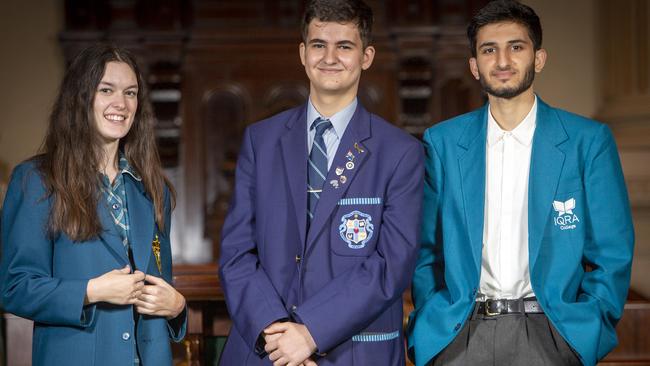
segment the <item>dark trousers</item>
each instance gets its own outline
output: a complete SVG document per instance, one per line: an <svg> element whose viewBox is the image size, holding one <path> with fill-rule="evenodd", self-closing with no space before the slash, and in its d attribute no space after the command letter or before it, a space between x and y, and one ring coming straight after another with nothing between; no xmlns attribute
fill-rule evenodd
<svg viewBox="0 0 650 366"><path fill-rule="evenodd" d="M494 316L477 315L476 308L471 317L453 341L428 364L435 366L458 366L462 365L491 366L550 366L578 366L582 364L577 355L570 347L549 321L545 314L510 314Z"/></svg>

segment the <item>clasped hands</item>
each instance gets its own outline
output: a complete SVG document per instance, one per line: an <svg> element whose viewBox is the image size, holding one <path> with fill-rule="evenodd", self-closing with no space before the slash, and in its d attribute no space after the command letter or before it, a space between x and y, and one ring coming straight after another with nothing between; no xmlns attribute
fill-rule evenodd
<svg viewBox="0 0 650 366"><path fill-rule="evenodd" d="M305 325L291 322L276 322L264 329L265 351L269 354L269 358L273 363L274 366L317 366L316 362L309 357L318 349L309 331Z"/></svg>
<svg viewBox="0 0 650 366"><path fill-rule="evenodd" d="M134 305L138 313L148 315L159 316L172 319L179 315L185 307L185 298L162 278L144 274L140 271L131 272L129 265L123 268L114 270L92 279L88 283L86 293L85 304L104 302L120 305Z"/></svg>

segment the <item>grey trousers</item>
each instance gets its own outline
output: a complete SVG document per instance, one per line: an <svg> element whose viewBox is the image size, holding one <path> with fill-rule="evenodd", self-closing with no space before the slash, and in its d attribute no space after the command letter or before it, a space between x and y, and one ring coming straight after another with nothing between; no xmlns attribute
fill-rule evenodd
<svg viewBox="0 0 650 366"><path fill-rule="evenodd" d="M435 366L458 366L462 365L491 366L550 366L578 366L582 364L579 358L549 321L545 314L509 314L490 317L477 314L475 309L471 317L453 341L428 364Z"/></svg>

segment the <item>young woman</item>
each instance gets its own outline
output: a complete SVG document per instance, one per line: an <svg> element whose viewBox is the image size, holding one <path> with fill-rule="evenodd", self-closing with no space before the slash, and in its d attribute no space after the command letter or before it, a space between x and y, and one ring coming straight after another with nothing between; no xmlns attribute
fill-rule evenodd
<svg viewBox="0 0 650 366"><path fill-rule="evenodd" d="M107 45L96 45L84 50L73 60L66 73L52 111L42 153L15 168L7 191L2 214L2 260L0 269L2 302L6 311L34 320L33 365L172 365L169 340L180 341L184 335L186 324L185 298L171 286L170 214L175 193L163 174L155 142L151 108L146 99L146 85L133 56L125 50Z"/></svg>

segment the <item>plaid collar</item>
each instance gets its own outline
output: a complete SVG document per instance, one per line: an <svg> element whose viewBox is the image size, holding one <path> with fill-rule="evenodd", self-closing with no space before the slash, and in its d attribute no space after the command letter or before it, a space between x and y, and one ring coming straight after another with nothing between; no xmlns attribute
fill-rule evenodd
<svg viewBox="0 0 650 366"><path fill-rule="evenodd" d="M121 150L119 153L118 170L120 174L124 174L125 173L130 175L139 182L143 179L140 176L130 164Z"/></svg>

